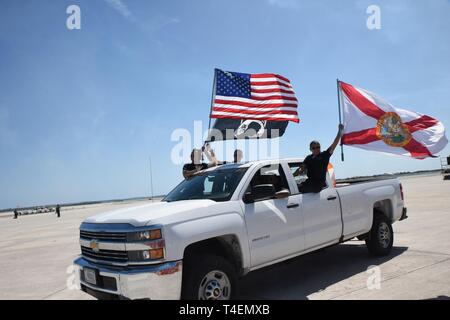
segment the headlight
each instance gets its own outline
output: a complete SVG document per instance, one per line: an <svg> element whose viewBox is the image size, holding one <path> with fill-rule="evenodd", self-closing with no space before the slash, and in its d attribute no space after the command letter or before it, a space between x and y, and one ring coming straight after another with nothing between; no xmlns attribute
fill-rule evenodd
<svg viewBox="0 0 450 320"><path fill-rule="evenodd" d="M132 251L128 252L129 259L132 261L158 260L164 258L164 249L162 248L157 248L159 249L154 249L139 251Z"/></svg>
<svg viewBox="0 0 450 320"><path fill-rule="evenodd" d="M127 241L131 247L133 243L144 250L129 249L128 253L128 257L130 261L151 261L164 259L165 251L165 241L164 241L161 228L156 229L142 230L141 231L133 232L127 234ZM149 249L145 249L146 247Z"/></svg>
<svg viewBox="0 0 450 320"><path fill-rule="evenodd" d="M153 260L160 259L164 258L164 250L161 248L157 249L153 249L144 251L142 251L143 257L145 260L149 259Z"/></svg>
<svg viewBox="0 0 450 320"><path fill-rule="evenodd" d="M161 229L154 229L156 230L152 230L140 232L137 234L139 234L138 236L140 240L153 240L160 239L161 237Z"/></svg>
<svg viewBox="0 0 450 320"><path fill-rule="evenodd" d="M148 230L130 233L129 232L127 241L139 241L152 240L156 240L162 238L162 234L161 229L155 229L153 230Z"/></svg>

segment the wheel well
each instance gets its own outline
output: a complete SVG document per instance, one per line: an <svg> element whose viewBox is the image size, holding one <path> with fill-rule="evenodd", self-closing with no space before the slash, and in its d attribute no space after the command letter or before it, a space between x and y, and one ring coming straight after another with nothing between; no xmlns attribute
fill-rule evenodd
<svg viewBox="0 0 450 320"><path fill-rule="evenodd" d="M383 200L382 200L375 202L374 207L374 214L381 214L385 215L392 223L393 217L393 210L391 200L387 199Z"/></svg>
<svg viewBox="0 0 450 320"><path fill-rule="evenodd" d="M189 245L184 249L183 259L189 258L190 256L198 254L213 254L221 256L231 262L234 266L240 275L243 271L242 255L238 238L234 235L224 235L222 236L216 237L204 240Z"/></svg>

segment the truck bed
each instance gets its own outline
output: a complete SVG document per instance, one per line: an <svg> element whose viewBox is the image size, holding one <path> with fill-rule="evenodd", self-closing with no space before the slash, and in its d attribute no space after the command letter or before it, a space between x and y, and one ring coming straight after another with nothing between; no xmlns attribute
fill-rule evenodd
<svg viewBox="0 0 450 320"><path fill-rule="evenodd" d="M397 177L398 176L390 175L381 175L383 176L369 177L354 178L342 179L337 179L336 182L336 186L337 188L355 184L370 182L380 181L392 179L396 179Z"/></svg>
<svg viewBox="0 0 450 320"><path fill-rule="evenodd" d="M383 177L356 179L345 183L339 182L335 188L339 196L342 211L342 219L344 227L344 238L350 237L355 233L361 230L369 231L372 221L372 214L367 214L373 212L374 208L374 204L391 207L392 213L392 223L400 218L402 210L402 204L399 200L399 189L400 181L394 176L385 176Z"/></svg>

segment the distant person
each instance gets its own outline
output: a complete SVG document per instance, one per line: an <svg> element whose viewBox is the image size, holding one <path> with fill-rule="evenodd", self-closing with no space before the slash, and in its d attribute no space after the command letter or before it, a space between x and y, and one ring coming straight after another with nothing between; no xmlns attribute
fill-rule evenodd
<svg viewBox="0 0 450 320"><path fill-rule="evenodd" d="M16 210L18 209L14 210L14 218L12 219L17 219L18 217L18 210Z"/></svg>
<svg viewBox="0 0 450 320"><path fill-rule="evenodd" d="M310 144L310 148L311 154L306 157L300 167L294 173L294 177L303 174L306 169L307 178L299 187L299 192L304 193L319 193L326 185L326 176L329 160L341 138L344 126L340 123L338 132L331 146L325 151L321 152L321 147L319 142L314 140Z"/></svg>
<svg viewBox="0 0 450 320"><path fill-rule="evenodd" d="M202 162L202 149L193 149L191 153L191 163L185 164L183 167L183 175L185 179L189 179L199 172L208 168L213 167L218 165L218 162L213 151L207 143L204 148L204 152L209 160L208 164Z"/></svg>
<svg viewBox="0 0 450 320"><path fill-rule="evenodd" d="M55 209L56 214L59 219L60 217L60 206L58 203Z"/></svg>
<svg viewBox="0 0 450 320"><path fill-rule="evenodd" d="M242 150L238 149L237 148L234 152L233 157L233 162L235 163L239 163L241 162L243 158L243 154Z"/></svg>

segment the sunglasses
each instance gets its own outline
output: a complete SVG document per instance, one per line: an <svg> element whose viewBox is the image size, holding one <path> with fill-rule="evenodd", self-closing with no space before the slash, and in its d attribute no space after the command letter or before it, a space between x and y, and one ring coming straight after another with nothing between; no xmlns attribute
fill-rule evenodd
<svg viewBox="0 0 450 320"><path fill-rule="evenodd" d="M320 149L320 146L315 146L311 148L313 150Z"/></svg>

